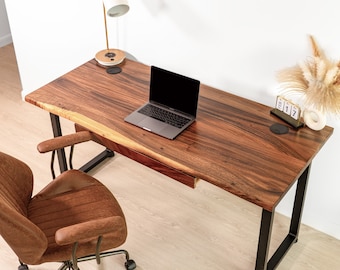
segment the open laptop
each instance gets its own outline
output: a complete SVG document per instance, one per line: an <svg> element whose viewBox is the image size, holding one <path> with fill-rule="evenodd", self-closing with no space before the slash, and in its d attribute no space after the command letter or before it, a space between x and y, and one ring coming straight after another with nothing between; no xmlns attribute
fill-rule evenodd
<svg viewBox="0 0 340 270"><path fill-rule="evenodd" d="M178 74L153 66L151 66L150 90L149 97L149 101L126 117L125 121L149 131L172 140L195 121L197 109L199 93L200 81Z"/></svg>

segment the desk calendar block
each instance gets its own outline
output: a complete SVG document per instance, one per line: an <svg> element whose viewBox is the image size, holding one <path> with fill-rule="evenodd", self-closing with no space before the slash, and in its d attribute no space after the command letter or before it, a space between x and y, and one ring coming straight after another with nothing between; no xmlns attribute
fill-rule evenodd
<svg viewBox="0 0 340 270"><path fill-rule="evenodd" d="M289 115L291 114L292 104L288 101L286 99L284 106L283 112L288 115Z"/></svg>
<svg viewBox="0 0 340 270"><path fill-rule="evenodd" d="M305 124L301 121L301 110L298 105L297 105L281 96L277 96L275 108L271 110L271 113L275 115L294 127L297 128L301 127Z"/></svg>
<svg viewBox="0 0 340 270"><path fill-rule="evenodd" d="M300 120L299 119L301 116L301 112L299 107L295 105L292 105L290 116L294 119L296 120Z"/></svg>
<svg viewBox="0 0 340 270"><path fill-rule="evenodd" d="M283 111L284 107L285 101L283 98L278 96L277 99L276 104L276 108L281 111Z"/></svg>

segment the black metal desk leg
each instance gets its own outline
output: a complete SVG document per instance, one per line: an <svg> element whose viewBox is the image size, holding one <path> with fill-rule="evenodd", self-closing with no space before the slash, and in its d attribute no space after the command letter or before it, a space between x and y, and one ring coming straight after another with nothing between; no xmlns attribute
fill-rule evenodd
<svg viewBox="0 0 340 270"><path fill-rule="evenodd" d="M109 149L105 149L105 150L92 159L80 168L78 169L84 172L88 172L98 165L107 158L109 157L113 157L115 155L113 151Z"/></svg>
<svg viewBox="0 0 340 270"><path fill-rule="evenodd" d="M86 172L90 171L92 169L106 159L106 158L115 156L113 151L109 149L105 149L102 153L99 154L80 168L79 170ZM53 133L54 137L62 136L62 132L60 123L60 119L57 115L50 113L50 116ZM67 160L66 159L65 151L62 147L62 149L57 150L58 162L59 162L60 172L61 173L67 170L68 170Z"/></svg>
<svg viewBox="0 0 340 270"><path fill-rule="evenodd" d="M307 185L310 166L305 169L305 170L301 175L298 180L297 184L295 197L293 209L290 226L289 232L286 237L281 244L267 264L267 269L275 269L288 251L292 246L292 245L298 241L298 235L300 227L302 214Z"/></svg>
<svg viewBox="0 0 340 270"><path fill-rule="evenodd" d="M262 213L261 224L258 245L257 256L255 270L266 270L267 268L267 260L271 237L271 233L274 216L274 212L270 212L264 209L263 208Z"/></svg>
<svg viewBox="0 0 340 270"><path fill-rule="evenodd" d="M293 209L290 226L289 232L281 244L267 263L267 255L270 241L271 233L271 229L273 217L273 213L263 210L262 217L260 233L256 266L255 270L270 270L275 269L288 251L293 244L297 242L301 221L302 214L308 179L309 174L310 166L305 169L305 170L298 179Z"/></svg>
<svg viewBox="0 0 340 270"><path fill-rule="evenodd" d="M294 235L296 239L295 243L296 242L298 237L301 221L304 203L307 186L309 176L310 166L310 164L305 170L303 173L299 178L297 185L294 204L292 215L292 217L290 227L290 235Z"/></svg>
<svg viewBox="0 0 340 270"><path fill-rule="evenodd" d="M53 133L54 137L62 136L62 134L59 116L58 116L54 114L50 113L50 116ZM58 151L57 149L58 162L59 160L60 173L64 172L64 171L68 170L67 162L66 159L65 150L63 149L59 149Z"/></svg>

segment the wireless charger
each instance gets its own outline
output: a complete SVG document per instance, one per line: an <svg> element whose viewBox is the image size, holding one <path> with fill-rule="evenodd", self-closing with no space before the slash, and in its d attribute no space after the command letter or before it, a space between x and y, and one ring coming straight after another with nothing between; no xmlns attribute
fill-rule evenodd
<svg viewBox="0 0 340 270"><path fill-rule="evenodd" d="M276 123L271 126L270 125L270 129L273 133L278 134L287 134L289 132L289 128L287 126L277 123Z"/></svg>
<svg viewBox="0 0 340 270"><path fill-rule="evenodd" d="M114 67L110 67L106 69L106 72L109 74L117 74L121 72L123 70L119 67L115 66Z"/></svg>

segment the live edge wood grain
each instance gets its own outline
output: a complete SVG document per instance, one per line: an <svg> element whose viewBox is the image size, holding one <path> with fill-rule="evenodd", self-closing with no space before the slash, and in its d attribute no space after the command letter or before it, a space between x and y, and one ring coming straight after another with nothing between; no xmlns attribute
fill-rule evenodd
<svg viewBox="0 0 340 270"><path fill-rule="evenodd" d="M148 100L148 94L150 67L143 64L128 60L124 61L121 74L108 75L103 68L96 66L96 61L92 60L26 96L27 101L50 112L70 120L111 141L195 178L200 178L261 207L271 212L332 134L333 129L327 126L322 131L313 131L307 128L297 130L290 128L288 134L274 135L269 128L274 123L284 123L269 113L271 108L266 106L205 85L201 85L197 121L173 141L158 136L124 122L125 117Z"/></svg>
<svg viewBox="0 0 340 270"><path fill-rule="evenodd" d="M172 168L164 164L141 153L132 150L128 148L118 144L106 138L92 132L92 140L100 144L113 151L117 152L150 168L170 177L190 187L194 188L198 179L192 176L179 171ZM88 129L76 124L74 129L78 132L88 130Z"/></svg>

